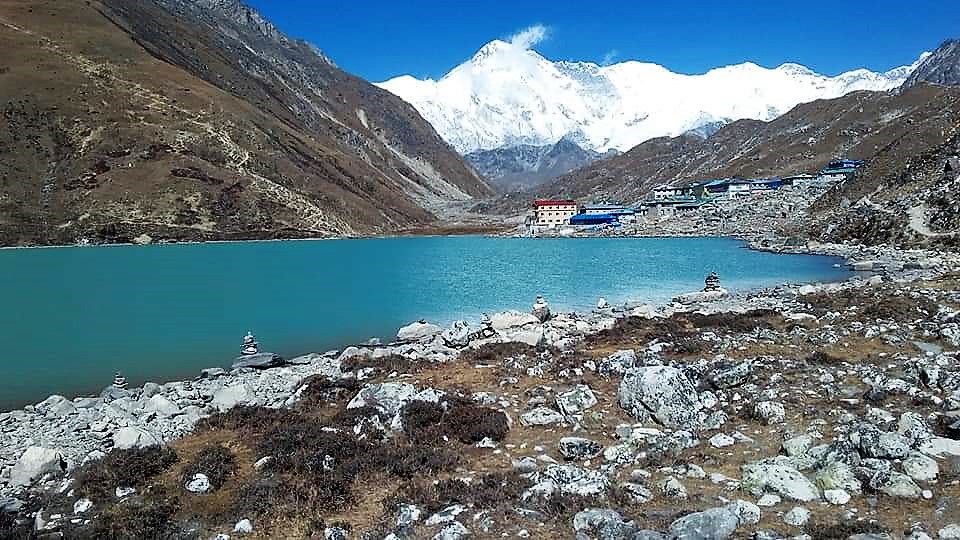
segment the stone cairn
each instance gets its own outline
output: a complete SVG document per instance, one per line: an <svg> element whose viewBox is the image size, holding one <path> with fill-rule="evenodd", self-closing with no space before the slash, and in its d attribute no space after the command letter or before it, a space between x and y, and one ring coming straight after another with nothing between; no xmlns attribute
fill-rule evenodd
<svg viewBox="0 0 960 540"><path fill-rule="evenodd" d="M551 314L547 301L545 300L543 296L537 296L531 312L531 314L541 322L545 322L550 318Z"/></svg>
<svg viewBox="0 0 960 540"><path fill-rule="evenodd" d="M115 375L112 386L119 389L127 389L127 383L126 378L122 376L121 372L117 371Z"/></svg>
<svg viewBox="0 0 960 540"><path fill-rule="evenodd" d="M719 275L715 272L711 272L705 279L705 286L703 290L705 292L712 292L721 290L720 281Z"/></svg>

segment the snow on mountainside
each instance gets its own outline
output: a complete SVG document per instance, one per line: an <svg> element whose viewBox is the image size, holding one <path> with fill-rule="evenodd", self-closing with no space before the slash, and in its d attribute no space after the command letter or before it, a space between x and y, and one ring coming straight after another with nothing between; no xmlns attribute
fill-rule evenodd
<svg viewBox="0 0 960 540"><path fill-rule="evenodd" d="M656 64L631 61L605 66L587 62L549 61L524 44L494 40L483 47L472 59L456 67L438 81L422 80L406 75L378 84L414 105L439 133L461 153L526 144L539 146L553 144L565 136L588 149L601 152L611 149L625 151L649 138L679 134L740 119L771 120L800 103L841 96L856 90L888 90L900 86L916 64L881 73L859 69L828 78L800 65L789 63L770 69L749 63L717 68L700 75L681 75Z"/></svg>

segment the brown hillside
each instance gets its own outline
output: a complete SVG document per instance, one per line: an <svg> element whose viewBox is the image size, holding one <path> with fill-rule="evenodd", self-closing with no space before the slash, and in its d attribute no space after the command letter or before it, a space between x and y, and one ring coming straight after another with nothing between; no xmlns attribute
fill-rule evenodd
<svg viewBox="0 0 960 540"><path fill-rule="evenodd" d="M145 232L155 239L228 239L373 234L430 223L432 207L489 193L490 189L406 102L342 71L309 44L290 40L252 10L231 0L106 0L102 2L11 0L0 5L0 109L0 244L48 244L81 241L128 241Z"/></svg>

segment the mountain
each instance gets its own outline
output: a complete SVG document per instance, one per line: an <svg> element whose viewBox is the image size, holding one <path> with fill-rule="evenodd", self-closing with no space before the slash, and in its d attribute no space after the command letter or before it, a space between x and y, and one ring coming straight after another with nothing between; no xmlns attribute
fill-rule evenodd
<svg viewBox="0 0 960 540"><path fill-rule="evenodd" d="M657 184L682 184L705 179L740 176L750 178L778 176L817 171L834 158L847 157L867 160L861 177L844 185L840 197L855 200L868 195L892 194L893 198L905 196L899 187L905 178L914 178L919 162L932 172L943 164L928 156L950 153L942 149L960 132L960 88L922 84L899 92L857 92L838 98L801 104L772 121L740 120L725 126L708 138L688 134L673 138L665 137L649 140L616 157L599 161L538 187L532 196L552 197L571 196L580 199L639 201ZM904 183L911 186L922 185L910 180ZM517 209L525 202L510 202Z"/></svg>
<svg viewBox="0 0 960 540"><path fill-rule="evenodd" d="M0 4L0 110L0 244L57 244L83 241L122 242L147 235L156 240L203 240L376 234L432 223L432 209L491 193L491 189L410 105L388 92L343 71L313 45L288 38L255 11L236 0L135 0L67 1L19 0Z"/></svg>
<svg viewBox="0 0 960 540"><path fill-rule="evenodd" d="M524 191L602 158L604 154L581 148L577 143L568 138L563 138L555 144L540 146L520 145L489 150L480 150L468 154L464 157L477 171L502 191Z"/></svg>
<svg viewBox="0 0 960 540"><path fill-rule="evenodd" d="M904 83L904 87L910 87L922 82L951 86L960 86L960 40L954 39L945 41L931 54L924 58Z"/></svg>
<svg viewBox="0 0 960 540"><path fill-rule="evenodd" d="M378 84L414 105L445 139L462 153L521 145L545 146L573 133L582 148L600 152L610 149L625 151L646 140L663 136L676 136L692 130L708 130L737 119L772 120L800 103L838 97L859 90L886 90L900 86L915 66L904 66L881 74L861 69L831 77L818 74L803 66L790 63L771 69L748 63L718 68L699 75L678 74L656 64L631 61L604 66L586 62L549 61L523 44L496 40L485 45L477 54L436 81L419 79L406 75Z"/></svg>

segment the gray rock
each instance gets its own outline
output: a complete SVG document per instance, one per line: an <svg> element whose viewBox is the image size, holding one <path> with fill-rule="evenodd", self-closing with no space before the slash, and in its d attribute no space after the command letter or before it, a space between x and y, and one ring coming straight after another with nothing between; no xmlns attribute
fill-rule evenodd
<svg viewBox="0 0 960 540"><path fill-rule="evenodd" d="M806 524L810 517L810 511L803 507L798 507L793 508L784 515L784 522L795 527L801 527Z"/></svg>
<svg viewBox="0 0 960 540"><path fill-rule="evenodd" d="M32 446L27 448L10 470L9 482L12 486L27 487L47 473L60 473L67 469L60 450L36 446Z"/></svg>
<svg viewBox="0 0 960 540"><path fill-rule="evenodd" d="M870 426L858 432L860 442L859 446L863 454L868 457L887 459L901 459L906 457L909 453L910 449L908 441L898 433L890 432L881 432L872 426Z"/></svg>
<svg viewBox="0 0 960 540"><path fill-rule="evenodd" d="M644 485L632 482L625 482L618 486L621 492L634 504L644 504L653 499L653 493L647 488Z"/></svg>
<svg viewBox="0 0 960 540"><path fill-rule="evenodd" d="M558 486L563 494L582 496L595 496L605 493L609 484L608 478L601 472L569 465L549 465L538 477L542 480L551 480Z"/></svg>
<svg viewBox="0 0 960 540"><path fill-rule="evenodd" d="M739 519L728 507L719 507L689 514L673 522L669 528L673 540L723 540L732 537L740 523Z"/></svg>
<svg viewBox="0 0 960 540"><path fill-rule="evenodd" d="M618 396L620 405L629 413L638 418L643 418L648 410L661 424L671 427L687 426L696 422L698 413L703 407L696 390L693 385L679 369L667 366L654 366L630 369L624 376L619 388Z"/></svg>
<svg viewBox="0 0 960 540"><path fill-rule="evenodd" d="M573 527L577 533L591 533L604 540L618 540L631 538L636 528L635 522L624 519L619 513L611 509L604 509L590 508L578 512L573 519Z"/></svg>
<svg viewBox="0 0 960 540"><path fill-rule="evenodd" d="M241 534L249 534L253 532L254 528L252 523L249 519L245 518L237 522L234 527L234 532Z"/></svg>
<svg viewBox="0 0 960 540"><path fill-rule="evenodd" d="M242 405L258 405L259 401L255 393L252 388L245 384L239 384L231 386L226 386L221 388L214 393L211 405L221 412L226 411L234 407Z"/></svg>
<svg viewBox="0 0 960 540"><path fill-rule="evenodd" d="M396 521L397 527L404 529L410 527L415 523L419 521L421 516L421 511L416 505L408 504L399 505Z"/></svg>
<svg viewBox="0 0 960 540"><path fill-rule="evenodd" d="M520 423L525 426L537 426L559 424L564 421L564 416L558 412L547 407L538 407L525 413L520 416Z"/></svg>
<svg viewBox="0 0 960 540"><path fill-rule="evenodd" d="M284 363L283 357L274 353L264 352L259 354L238 356L231 365L231 369L251 368L256 369L267 369L282 366Z"/></svg>
<svg viewBox="0 0 960 540"><path fill-rule="evenodd" d="M920 497L922 492L921 488L907 475L893 471L881 471L874 474L870 481L870 487L889 496L915 499Z"/></svg>
<svg viewBox="0 0 960 540"><path fill-rule="evenodd" d="M212 368L206 368L201 370L200 379L212 379L228 375L225 369L218 367L214 367Z"/></svg>
<svg viewBox="0 0 960 540"><path fill-rule="evenodd" d="M743 474L741 481L742 487L758 497L767 492L774 492L787 499L796 501L807 502L819 499L820 494L816 486L800 472L786 463L766 460L747 464L742 467Z"/></svg>
<svg viewBox="0 0 960 540"><path fill-rule="evenodd" d="M442 328L436 325L420 321L418 321L402 327L398 330L397 337L398 341L412 342L424 340L428 339L442 332Z"/></svg>
<svg viewBox="0 0 960 540"><path fill-rule="evenodd" d="M714 369L710 374L708 379L712 386L717 389L726 389L741 385L747 381L751 375L752 367L751 362L741 362L735 364L722 366Z"/></svg>
<svg viewBox="0 0 960 540"><path fill-rule="evenodd" d="M188 482L184 486L186 490L192 493L197 493L199 494L206 493L212 488L208 477L202 473L195 473Z"/></svg>
<svg viewBox="0 0 960 540"><path fill-rule="evenodd" d="M936 480L939 473L939 466L935 460L921 453L915 452L909 455L902 463L902 470L915 481L931 482Z"/></svg>
<svg viewBox="0 0 960 540"><path fill-rule="evenodd" d="M507 311L493 314L490 318L491 325L493 329L499 332L507 329L518 328L531 324L540 325L540 320L533 315L516 311Z"/></svg>
<svg viewBox="0 0 960 540"><path fill-rule="evenodd" d="M598 372L603 375L623 375L629 370L637 366L637 356L634 350L620 350L610 355L606 358L600 361L598 368Z"/></svg>
<svg viewBox="0 0 960 540"><path fill-rule="evenodd" d="M464 525L457 521L453 521L442 528L437 534L433 536L433 540L459 540L469 536L470 532Z"/></svg>
<svg viewBox="0 0 960 540"><path fill-rule="evenodd" d="M162 386L156 383L150 382L145 382L142 387L141 396L145 398L149 398L162 392Z"/></svg>
<svg viewBox="0 0 960 540"><path fill-rule="evenodd" d="M556 399L557 405L562 412L567 415L571 415L580 413L592 407L599 402L590 387L581 383L569 391L559 394Z"/></svg>
<svg viewBox="0 0 960 540"><path fill-rule="evenodd" d="M444 330L441 334L441 338L448 347L459 348L466 347L469 343L469 338L472 332L470 326L466 321L459 320L452 323L451 327Z"/></svg>
<svg viewBox="0 0 960 540"><path fill-rule="evenodd" d="M577 460L589 459L598 456L604 449L603 445L595 441L586 438L576 437L562 437L559 442L559 451L566 459Z"/></svg>
<svg viewBox="0 0 960 540"><path fill-rule="evenodd" d="M371 406L390 416L397 414L407 401L411 400L417 393L416 387L407 383L382 383L378 384L369 384L363 387L353 399L347 405L348 409Z"/></svg>
<svg viewBox="0 0 960 540"><path fill-rule="evenodd" d="M123 427L116 431L112 437L114 448L122 449L141 448L152 446L161 445L160 441L158 437L152 433L142 428L136 427Z"/></svg>
<svg viewBox="0 0 960 540"><path fill-rule="evenodd" d="M768 425L782 423L785 419L785 409L782 403L770 401L762 401L755 404L753 411L754 417Z"/></svg>
<svg viewBox="0 0 960 540"><path fill-rule="evenodd" d="M143 407L144 411L150 413L155 413L159 416L164 417L170 417L178 415L182 412L179 406L161 394L154 394L143 402Z"/></svg>

